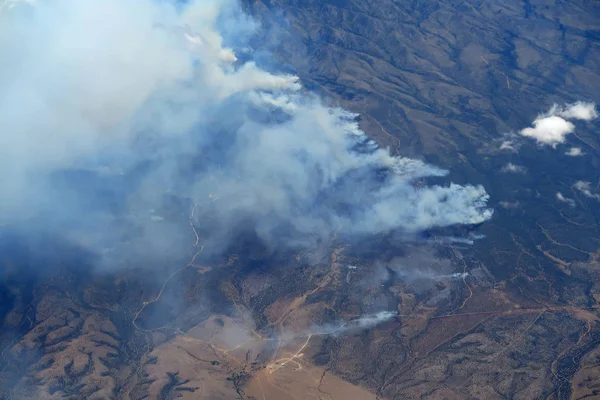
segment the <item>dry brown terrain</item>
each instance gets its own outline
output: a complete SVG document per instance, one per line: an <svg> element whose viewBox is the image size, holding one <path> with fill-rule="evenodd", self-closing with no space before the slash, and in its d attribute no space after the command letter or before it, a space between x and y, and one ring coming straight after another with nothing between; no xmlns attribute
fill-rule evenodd
<svg viewBox="0 0 600 400"><path fill-rule="evenodd" d="M263 399L600 399L600 202L573 189L573 182L586 179L599 191L600 141L597 121L578 127L571 143L584 149L586 157L566 157L563 149L540 148L524 140L518 153L498 151L502 135L528 126L534 117L552 104L583 100L600 102L600 3L593 1L494 1L248 0L243 2L269 33L262 39L285 67L298 72L306 86L360 114L365 131L397 154L421 157L449 169L451 181L481 183L490 194L495 218L474 230L486 236L470 245L443 242L438 236L468 236L468 229L428 233L422 240L404 241L384 236L350 246L335 237L329 245L305 254L266 254L259 248L242 244L220 259L206 256L192 209L189 251L183 262L151 278L138 271L104 276L76 276L70 273L30 283L14 279L22 261L2 255L9 302L0 337L0 399ZM398 313L391 318L360 327L356 320L383 310ZM528 173L508 176L500 170L509 161L525 165ZM556 199L559 190L575 202L573 208Z"/></svg>

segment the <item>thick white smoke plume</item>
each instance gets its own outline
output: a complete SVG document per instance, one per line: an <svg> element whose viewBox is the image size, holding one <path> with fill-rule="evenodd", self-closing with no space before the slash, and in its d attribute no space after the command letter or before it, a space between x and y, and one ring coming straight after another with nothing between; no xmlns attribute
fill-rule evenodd
<svg viewBox="0 0 600 400"><path fill-rule="evenodd" d="M576 125L566 120L577 119L587 121L597 118L598 114L595 108L595 103L578 102L562 107L554 104L548 112L540 115L533 121L533 126L520 130L521 135L535 139L541 145L550 145L554 147L558 144L564 143L566 136L574 131Z"/></svg>
<svg viewBox="0 0 600 400"><path fill-rule="evenodd" d="M446 186L413 185L414 180L447 175L445 171L417 160L395 157L374 145L358 127L355 114L327 106L317 97L304 93L296 76L270 72L253 62L247 39L259 27L243 14L234 0L203 0L184 4L144 0L40 0L32 4L24 2L3 8L0 13L0 174L2 185L0 204L1 223L9 224L32 218L97 251L108 253L123 239L150 250L166 250L184 225L173 216L172 205L185 198L187 210L194 208L193 220L206 229L215 243L225 244L239 228L255 231L267 244L306 245L337 230L350 234L374 234L398 229L414 231L436 226L482 223L493 214L486 206L488 196L482 186L450 184Z"/></svg>

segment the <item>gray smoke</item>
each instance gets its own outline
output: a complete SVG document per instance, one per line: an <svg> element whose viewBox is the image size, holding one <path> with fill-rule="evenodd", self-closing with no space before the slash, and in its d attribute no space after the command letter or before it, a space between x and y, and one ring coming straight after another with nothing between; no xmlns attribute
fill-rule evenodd
<svg viewBox="0 0 600 400"><path fill-rule="evenodd" d="M390 156L389 150L378 148L358 127L355 114L325 104L321 99L305 92L296 76L271 72L253 62L247 39L260 27L243 13L235 1L202 0L184 4L143 0L39 0L35 2L4 2L0 8L0 225L43 226L103 257L167 252L190 240L189 217L215 250L227 245L239 230L250 230L270 246L310 246L339 230L347 235L369 235L397 230L414 231L457 224L478 224L490 218L493 212L486 207L488 196L482 186L450 184L443 186L413 185L419 179L445 176L447 172L417 160Z"/></svg>
<svg viewBox="0 0 600 400"><path fill-rule="evenodd" d="M287 332L272 340L280 340L284 342L289 342L296 339L311 336L325 336L334 335L332 336L342 335L346 333L355 333L363 330L367 330L383 323L390 321L399 316L398 312L394 311L387 311L385 310L370 314L366 314L356 318L343 322L314 326L309 330L298 332Z"/></svg>
<svg viewBox="0 0 600 400"><path fill-rule="evenodd" d="M398 312L388 311L381 311L376 313L364 315L355 319L342 323L338 325L316 328L311 333L314 335L339 335L347 332L351 332L368 329L372 328L382 323L392 320L398 316Z"/></svg>

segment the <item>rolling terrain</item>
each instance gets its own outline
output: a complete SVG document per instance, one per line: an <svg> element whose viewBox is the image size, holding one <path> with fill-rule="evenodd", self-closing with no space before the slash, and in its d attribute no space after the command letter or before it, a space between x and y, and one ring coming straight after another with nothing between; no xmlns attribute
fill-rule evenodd
<svg viewBox="0 0 600 400"><path fill-rule="evenodd" d="M243 5L263 26L256 44L267 45L280 67L297 73L306 87L358 114L364 131L394 154L421 158L449 170L451 181L481 183L490 195L495 216L480 226L424 232L423 237L407 239L385 234L363 243L345 241L342 235L309 251L272 253L263 248L254 236L242 237L220 258L203 246L210 236L193 212L198 205L177 204L173 214L186 216L189 230L185 252L154 274L142 268L96 275L80 273L81 256L61 257L75 250L60 247L52 237L43 238L45 254L34 248L18 249L7 242L2 248L3 278L0 288L0 399L217 399L590 399L600 396L600 197L598 120L579 124L565 145L542 147L516 134L553 105L600 99L600 4L593 1L498 1L244 0ZM47 277L22 273L34 265L45 265ZM522 174L502 171L508 163L524 167ZM567 156L568 146L582 148L583 157ZM591 182L588 195L575 186L578 181ZM507 140L515 145L509 149L500 148ZM573 202L560 201L558 191Z"/></svg>

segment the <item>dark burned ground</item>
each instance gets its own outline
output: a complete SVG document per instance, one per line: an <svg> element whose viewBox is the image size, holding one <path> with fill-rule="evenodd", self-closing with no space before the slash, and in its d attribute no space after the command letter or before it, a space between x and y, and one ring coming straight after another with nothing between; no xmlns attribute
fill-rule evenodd
<svg viewBox="0 0 600 400"><path fill-rule="evenodd" d="M571 188L576 180L589 181L598 193L598 124L579 124L569 141L587 153L582 157L565 157L566 146L540 149L525 141L518 154L498 151L500 134L527 127L535 116L555 102L600 101L599 57L600 5L592 1L558 2L442 2L342 0L245 0L246 7L268 28L267 40L285 68L296 71L308 87L360 114L365 131L399 155L418 156L451 170L452 181L484 184L490 195L495 218L475 229L487 237L470 246L444 244L435 240L442 232L430 232L430 241L412 244L385 237L349 246L338 240L310 254L269 254L245 243L222 259L206 259L191 230L189 251L151 277L145 269L117 275L81 275L82 267L52 260L52 253L36 257L7 245L3 250L4 275L0 293L0 398L140 399L145 398L244 398L533 399L597 398L600 394L600 329L597 308L600 297L599 202ZM396 310L399 316L373 327L329 335L317 334L341 322L383 310ZM409 279L385 268L393 258L438 278ZM527 167L525 175L499 172L508 161ZM22 274L32 264L47 266L47 276ZM557 190L576 201L573 208L556 200ZM452 279L440 276L468 271L466 278Z"/></svg>

